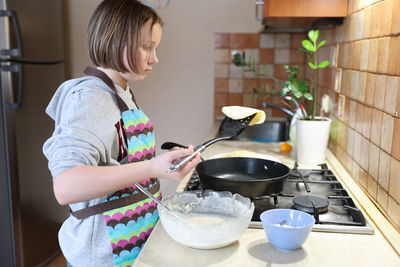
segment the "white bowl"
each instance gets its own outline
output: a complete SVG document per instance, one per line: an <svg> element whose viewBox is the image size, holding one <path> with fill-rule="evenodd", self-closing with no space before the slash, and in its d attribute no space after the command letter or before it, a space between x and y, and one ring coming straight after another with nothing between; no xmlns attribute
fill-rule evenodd
<svg viewBox="0 0 400 267"><path fill-rule="evenodd" d="M180 216L182 220L178 219L162 206L158 206L159 215L163 226L168 235L177 242L192 248L203 249L212 249L226 246L236 241L248 227L254 211L254 205L249 198L245 198L238 194L233 194L229 192L220 192L209 190L203 191L192 191L173 194L163 199L163 203L175 213Z"/></svg>

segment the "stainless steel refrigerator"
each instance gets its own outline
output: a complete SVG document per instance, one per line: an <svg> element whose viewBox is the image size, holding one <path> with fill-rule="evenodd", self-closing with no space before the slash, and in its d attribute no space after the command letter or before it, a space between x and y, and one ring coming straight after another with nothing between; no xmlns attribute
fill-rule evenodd
<svg viewBox="0 0 400 267"><path fill-rule="evenodd" d="M38 266L46 265L59 251L57 234L60 226L67 214L66 208L58 205L54 197L52 187L52 178L47 167L47 161L42 152L42 146L45 141L52 133L54 125L50 118L45 114L45 109L55 91L65 78L64 66L62 5L61 0L0 0L0 61L1 65L0 118L0 208L1 215L0 224L0 266Z"/></svg>

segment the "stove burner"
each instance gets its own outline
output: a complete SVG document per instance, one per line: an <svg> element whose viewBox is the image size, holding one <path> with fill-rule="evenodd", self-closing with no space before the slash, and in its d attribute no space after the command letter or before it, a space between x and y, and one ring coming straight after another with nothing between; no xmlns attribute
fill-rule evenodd
<svg viewBox="0 0 400 267"><path fill-rule="evenodd" d="M328 208L329 202L327 199L319 197L313 196L298 196L293 199L294 207L295 209L309 213L314 214L316 208L318 213L324 213L328 211Z"/></svg>

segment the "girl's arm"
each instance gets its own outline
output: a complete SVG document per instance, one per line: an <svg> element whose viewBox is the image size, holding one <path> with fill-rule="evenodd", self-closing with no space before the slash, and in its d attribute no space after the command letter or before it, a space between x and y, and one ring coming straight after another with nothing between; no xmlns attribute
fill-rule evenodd
<svg viewBox="0 0 400 267"><path fill-rule="evenodd" d="M194 159L185 166L179 172L166 173L173 161L193 153L193 149L191 145L189 149L183 149L167 152L157 157L150 160L138 162L115 166L80 166L64 171L55 177L53 183L54 194L58 202L62 205L91 200L114 192L129 185L136 183L148 178L158 177L175 180L182 180L189 172L193 168L197 165L200 159L199 152Z"/></svg>

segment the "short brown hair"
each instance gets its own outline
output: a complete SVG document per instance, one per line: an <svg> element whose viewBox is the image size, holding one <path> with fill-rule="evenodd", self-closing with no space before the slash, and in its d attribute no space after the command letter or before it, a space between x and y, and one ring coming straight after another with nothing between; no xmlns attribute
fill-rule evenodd
<svg viewBox="0 0 400 267"><path fill-rule="evenodd" d="M98 6L90 18L87 30L87 48L89 53L89 57L96 66L100 66L106 68L111 68L120 72L127 72L128 70L124 67L122 59L122 53L124 45L127 45L128 63L130 68L136 73L141 73L142 71L138 61L138 56L137 51L141 44L140 33L142 27L147 21L151 20L152 24L150 29L152 29L154 24L159 23L162 27L163 21L153 9L143 4L136 0L104 0Z"/></svg>

